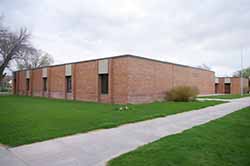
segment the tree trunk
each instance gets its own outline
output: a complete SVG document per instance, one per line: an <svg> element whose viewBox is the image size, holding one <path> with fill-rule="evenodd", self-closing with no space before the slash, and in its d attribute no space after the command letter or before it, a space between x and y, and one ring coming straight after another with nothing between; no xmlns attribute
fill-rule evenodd
<svg viewBox="0 0 250 166"><path fill-rule="evenodd" d="M0 76L0 82L3 80L6 75L6 73L2 74Z"/></svg>
<svg viewBox="0 0 250 166"><path fill-rule="evenodd" d="M8 64L10 60L8 59L6 59L2 65L0 67L0 81L2 81L2 79L6 76L6 72L5 74L4 71Z"/></svg>

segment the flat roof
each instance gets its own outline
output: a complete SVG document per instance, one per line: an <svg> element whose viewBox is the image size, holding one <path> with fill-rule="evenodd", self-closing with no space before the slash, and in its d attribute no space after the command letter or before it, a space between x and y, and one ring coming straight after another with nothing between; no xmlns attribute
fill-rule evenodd
<svg viewBox="0 0 250 166"><path fill-rule="evenodd" d="M65 63L53 65L51 65L40 67L28 69L20 70L15 71L15 72L22 71L38 69L49 67L53 67L65 65L72 64L82 63L94 61L106 59L110 59L126 57L130 57L142 59L156 62L168 64L176 65L178 66L191 68L196 69L212 72L215 72L211 70L191 66L179 64L165 61L154 59L140 56L128 54L124 54L124 55L113 56L101 58L92 59L88 60L79 61L75 62Z"/></svg>
<svg viewBox="0 0 250 166"><path fill-rule="evenodd" d="M242 78L239 76L230 76L232 77L228 76L230 77L215 77L218 78L223 78L221 79L226 78ZM249 79L244 77L243 77L243 79Z"/></svg>

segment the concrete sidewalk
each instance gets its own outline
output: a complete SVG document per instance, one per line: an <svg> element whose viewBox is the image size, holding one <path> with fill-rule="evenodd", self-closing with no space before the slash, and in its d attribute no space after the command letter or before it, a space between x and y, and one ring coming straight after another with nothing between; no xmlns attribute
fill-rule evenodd
<svg viewBox="0 0 250 166"><path fill-rule="evenodd" d="M0 147L0 166L26 166L26 164L22 160L18 158L11 152L5 148L4 147Z"/></svg>
<svg viewBox="0 0 250 166"><path fill-rule="evenodd" d="M13 160L21 162L18 164L24 164L28 166L96 166L104 166L106 162L115 157L135 149L143 145L154 141L166 136L181 132L194 126L200 125L219 118L238 110L250 106L250 97L233 100L231 102L201 109L168 116L163 118L159 118L151 120L125 125L115 128L102 130L55 139L38 143L8 149L8 156L13 156ZM0 165L6 166L11 165L11 160L7 163L8 160L2 161L2 157L0 155Z"/></svg>

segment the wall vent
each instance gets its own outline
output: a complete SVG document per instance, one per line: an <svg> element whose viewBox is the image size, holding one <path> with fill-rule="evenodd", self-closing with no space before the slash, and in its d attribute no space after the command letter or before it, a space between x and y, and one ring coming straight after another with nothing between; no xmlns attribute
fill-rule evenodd
<svg viewBox="0 0 250 166"><path fill-rule="evenodd" d="M72 65L71 64L67 64L66 66L65 64L65 76L71 76L72 74Z"/></svg>
<svg viewBox="0 0 250 166"><path fill-rule="evenodd" d="M28 69L26 72L26 79L29 79L30 77L30 71Z"/></svg>
<svg viewBox="0 0 250 166"><path fill-rule="evenodd" d="M48 71L47 73L48 69L49 68L43 68L42 71L42 76L43 78L47 77Z"/></svg>
<svg viewBox="0 0 250 166"><path fill-rule="evenodd" d="M99 60L98 63L98 74L108 74L108 59L103 59L105 60Z"/></svg>
<svg viewBox="0 0 250 166"><path fill-rule="evenodd" d="M224 83L231 83L231 79L229 78L225 78Z"/></svg>

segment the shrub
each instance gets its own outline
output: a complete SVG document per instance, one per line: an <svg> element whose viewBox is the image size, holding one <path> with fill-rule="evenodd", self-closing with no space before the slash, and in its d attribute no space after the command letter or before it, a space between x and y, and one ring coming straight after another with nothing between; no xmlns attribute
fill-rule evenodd
<svg viewBox="0 0 250 166"><path fill-rule="evenodd" d="M187 101L185 102L195 100L196 97L199 93L199 91L197 87L183 86L179 86L175 87L166 93L166 100L171 101Z"/></svg>
<svg viewBox="0 0 250 166"><path fill-rule="evenodd" d="M243 93L246 94L250 92L250 88L246 87L243 88Z"/></svg>

